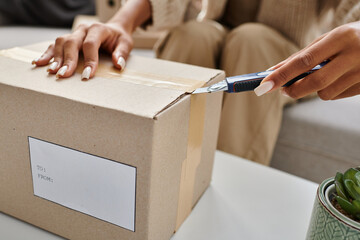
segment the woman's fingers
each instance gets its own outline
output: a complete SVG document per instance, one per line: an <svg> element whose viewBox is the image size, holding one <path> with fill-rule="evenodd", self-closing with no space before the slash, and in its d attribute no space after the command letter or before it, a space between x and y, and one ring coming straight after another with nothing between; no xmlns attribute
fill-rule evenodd
<svg viewBox="0 0 360 240"><path fill-rule="evenodd" d="M278 88L282 86L289 81L299 75L311 69L323 61L331 57L341 50L343 44L338 42L335 39L328 35L319 41L314 44L304 51L301 51L295 56L264 79L259 87L255 89L255 93L259 96L264 94L270 91Z"/></svg>
<svg viewBox="0 0 360 240"><path fill-rule="evenodd" d="M64 42L63 57L63 63L60 69L57 71L56 76L58 78L63 77L67 77L71 76L74 72L76 68L78 60L78 56L81 43L79 43L74 39L67 39L65 43Z"/></svg>
<svg viewBox="0 0 360 240"><path fill-rule="evenodd" d="M360 88L353 87L355 86L359 83L359 79L360 71L349 71L338 79L328 87L318 91L318 96L323 100L332 100L336 99L344 93L348 93L346 94L349 95L349 92L353 92L353 90L357 90L357 94L359 94L360 92ZM348 89L353 89L351 90Z"/></svg>
<svg viewBox="0 0 360 240"><path fill-rule="evenodd" d="M360 37L359 39L360 27L358 22L354 24L347 24L337 28L327 34L323 35L320 39L311 44L306 48L273 67L274 71L264 79L259 87L254 90L257 95L261 95L265 93L276 89L282 86L290 80L299 75L309 70L326 59L332 60L319 70L298 81L290 86L283 89L284 94L294 98L300 98L313 92L317 92L320 98L324 100L329 100L352 96L360 93L360 85L359 81L360 69L360 61L358 57L360 52Z"/></svg>
<svg viewBox="0 0 360 240"><path fill-rule="evenodd" d="M351 97L356 95L360 95L360 84L359 82L355 84L354 85L347 89L343 92L337 96L332 99L332 100L336 100L338 99Z"/></svg>
<svg viewBox="0 0 360 240"><path fill-rule="evenodd" d="M65 39L62 45L63 49L62 65L56 73L56 77L59 78L66 77L70 77L75 71L78 63L79 53L80 50L85 37L85 30L81 28L80 28L70 35ZM54 55L54 62L56 62L56 58Z"/></svg>
<svg viewBox="0 0 360 240"><path fill-rule="evenodd" d="M120 37L118 41L118 44L112 54L112 61L115 67L121 70L121 71L124 70L125 66L126 66L126 62L133 47L133 44L132 39L128 39L126 38Z"/></svg>
<svg viewBox="0 0 360 240"><path fill-rule="evenodd" d="M328 33L325 33L318 38L312 42L307 46L299 51L293 54L286 59L277 64L273 66L266 70L275 70L279 68L291 60L298 55L302 53L315 44L324 38L327 34Z"/></svg>
<svg viewBox="0 0 360 240"><path fill-rule="evenodd" d="M107 40L110 36L109 32L103 25L99 24L94 24L88 29L87 34L84 40L82 47L84 58L84 68L82 74L82 80L87 80L92 77L93 77L95 73L98 66L99 56L99 49L102 43Z"/></svg>
<svg viewBox="0 0 360 240"><path fill-rule="evenodd" d="M48 68L48 72L52 74L56 74L57 78L72 76L77 67L79 55L79 51L82 50L84 58L84 66L81 79L86 80L94 76L98 66L99 56L99 51L100 47L108 52L112 53L112 59L115 66L119 69L125 69L126 61L133 46L133 41L131 35L131 33L116 25L96 23L89 26L81 25L74 33L57 38L54 44L49 46L48 50L38 59L33 61L33 64L40 66L47 65L53 57L53 61Z"/></svg>
<svg viewBox="0 0 360 240"><path fill-rule="evenodd" d="M52 74L56 74L61 67L63 62L63 49L66 39L65 35L61 37L58 37L55 41L54 52L53 56L54 60L53 61L49 66L47 70L48 72Z"/></svg>
<svg viewBox="0 0 360 240"><path fill-rule="evenodd" d="M303 79L296 82L288 87L283 88L283 93L293 98L298 99L308 95L314 92L318 92L324 89L329 89L322 94L331 94L331 91L336 91L332 84L334 83L347 72L351 69L351 65L349 63L351 60L351 58L342 56L334 59L320 69L313 73L307 76ZM344 83L338 83L341 84L346 84Z"/></svg>
<svg viewBox="0 0 360 240"><path fill-rule="evenodd" d="M42 56L37 59L33 60L32 62L33 66L35 64L37 66L43 66L48 64L53 57L54 53L54 44L50 44L48 48L42 55Z"/></svg>
<svg viewBox="0 0 360 240"><path fill-rule="evenodd" d="M41 57L33 61L32 63L38 66L43 66L49 63L52 58L54 59L52 63L48 67L48 72L52 74L56 74L57 78L63 77L67 77L71 76L74 72L77 65L79 52L86 33L84 27L79 27L76 31L71 34L56 38L55 44L51 44Z"/></svg>

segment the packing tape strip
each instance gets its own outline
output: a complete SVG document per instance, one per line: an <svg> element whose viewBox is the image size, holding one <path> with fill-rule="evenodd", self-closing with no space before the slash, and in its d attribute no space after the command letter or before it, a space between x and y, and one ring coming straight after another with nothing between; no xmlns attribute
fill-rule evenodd
<svg viewBox="0 0 360 240"><path fill-rule="evenodd" d="M120 72L112 66L108 65L100 64L97 70L96 76L113 79L117 79L121 81L126 82L154 87L170 89L176 90L180 90L189 93L202 86L206 83L201 81L191 79L187 79L178 77L173 77L155 74L135 71L126 67L124 71ZM77 72L81 73L82 69L77 68ZM83 66L80 63L79 66Z"/></svg>
<svg viewBox="0 0 360 240"><path fill-rule="evenodd" d="M20 61L27 62L31 63L32 61L33 60L37 58L41 55L41 53L23 48L15 47L15 48L0 50L0 56L2 56L14 59Z"/></svg>
<svg viewBox="0 0 360 240"><path fill-rule="evenodd" d="M182 223L191 212L193 205L193 197L194 193L196 172L201 160L201 155L204 131L205 110L206 102L206 94L198 94L196 95L191 95L190 104L190 109L189 126L188 135L187 158L183 161L182 166L180 185L179 199L177 216L176 225L176 230L180 227Z"/></svg>
<svg viewBox="0 0 360 240"><path fill-rule="evenodd" d="M174 77L157 74L140 72L127 68L121 72L113 67L112 64L99 64L96 74L96 76L106 78L114 79L125 82L130 83L144 85L154 87L161 88L184 91L185 92L190 93L199 87L202 87L206 82L201 81L197 80L178 77ZM33 59L38 58L43 53L36 51L31 50L24 48L16 47L10 49L0 50L0 56L2 56L14 59L20 61L31 63ZM82 74L83 62L84 61L80 60L76 71L78 74Z"/></svg>

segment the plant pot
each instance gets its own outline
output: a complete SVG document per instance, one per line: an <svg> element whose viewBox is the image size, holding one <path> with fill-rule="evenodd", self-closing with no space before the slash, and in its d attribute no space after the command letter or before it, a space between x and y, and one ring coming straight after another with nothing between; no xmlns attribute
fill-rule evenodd
<svg viewBox="0 0 360 240"><path fill-rule="evenodd" d="M319 186L317 192L312 214L310 223L307 234L306 240L360 240L360 223L357 222L345 216L341 213L332 205L330 200L331 194L335 192L334 178L330 178L322 182Z"/></svg>

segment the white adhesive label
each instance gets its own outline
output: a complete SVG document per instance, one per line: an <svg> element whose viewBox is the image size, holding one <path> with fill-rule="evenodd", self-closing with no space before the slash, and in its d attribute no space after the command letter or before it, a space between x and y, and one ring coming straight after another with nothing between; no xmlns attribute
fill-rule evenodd
<svg viewBox="0 0 360 240"><path fill-rule="evenodd" d="M34 194L37 196L59 204L69 208L108 222L135 232L135 212L136 190L136 168L131 166L61 146L41 140L29 137L30 158L32 171Z"/></svg>

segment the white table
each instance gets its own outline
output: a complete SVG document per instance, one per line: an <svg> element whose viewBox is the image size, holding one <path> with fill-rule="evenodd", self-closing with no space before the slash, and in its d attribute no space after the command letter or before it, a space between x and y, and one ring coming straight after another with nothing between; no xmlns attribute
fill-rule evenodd
<svg viewBox="0 0 360 240"><path fill-rule="evenodd" d="M274 169L257 164L222 152L216 152L213 180L209 188L202 197L191 214L171 240L217 240L221 239L228 240L232 239L259 240L279 240L283 239L300 240L305 239L317 188L317 184ZM64 239L33 226L0 213L0 239L13 240L35 239L40 240L57 240Z"/></svg>

